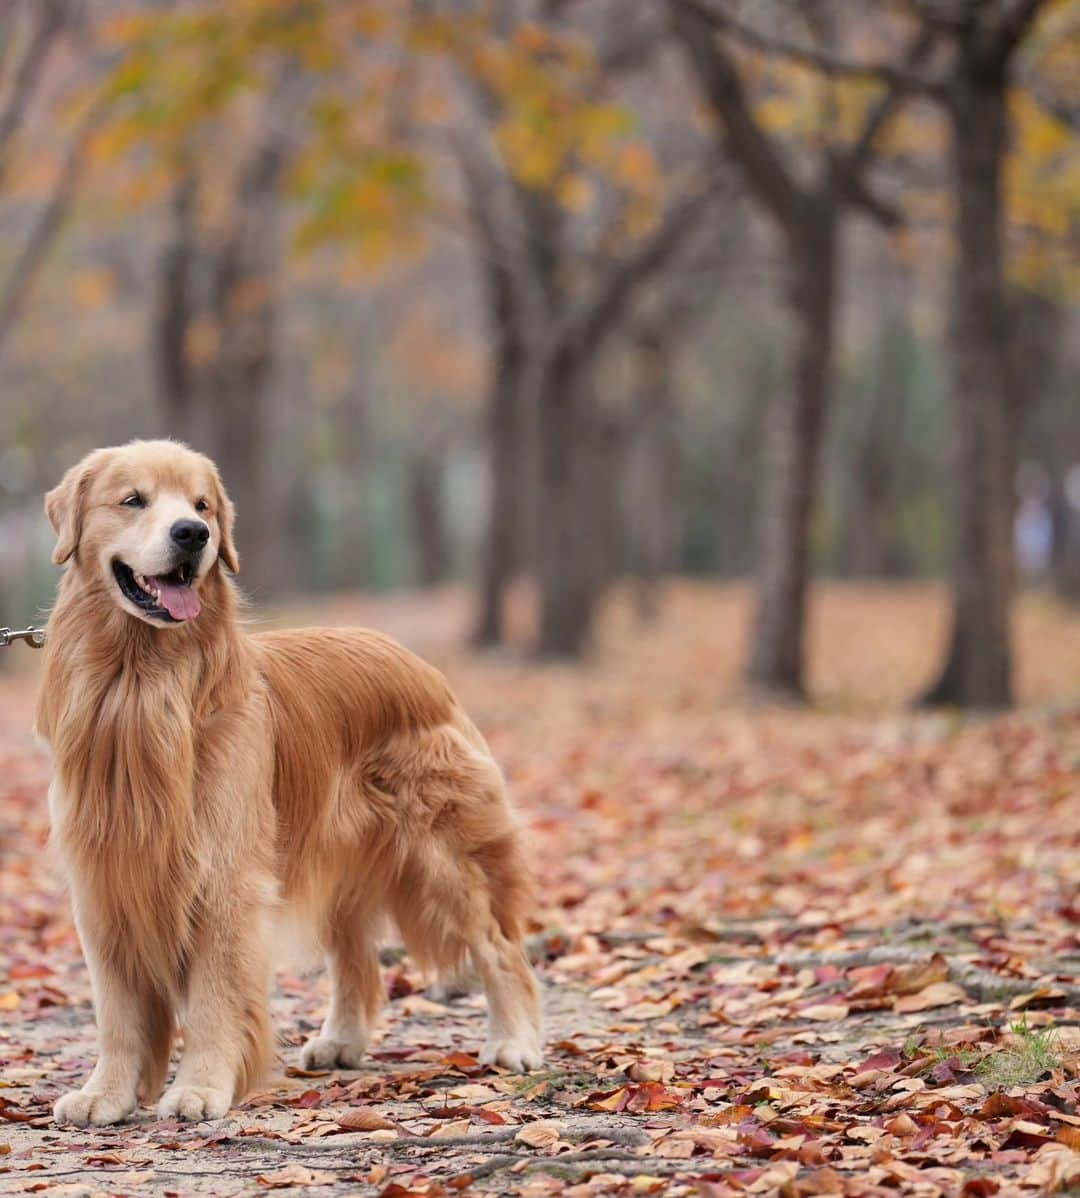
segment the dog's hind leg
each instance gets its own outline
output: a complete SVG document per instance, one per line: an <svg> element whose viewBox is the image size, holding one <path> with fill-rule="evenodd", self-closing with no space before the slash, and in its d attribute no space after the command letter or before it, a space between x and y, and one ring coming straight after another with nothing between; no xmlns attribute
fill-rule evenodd
<svg viewBox="0 0 1080 1198"><path fill-rule="evenodd" d="M521 1073L542 1065L542 1025L539 988L518 930L499 921L500 903L487 874L473 861L461 861L429 847L415 870L408 870L407 893L396 896L393 910L409 951L423 963L447 972L456 970L466 955L471 956L488 1001L488 1038L481 1059Z"/></svg>
<svg viewBox="0 0 1080 1198"><path fill-rule="evenodd" d="M489 1031L483 1059L518 1072L539 1067L542 1062L542 1023L539 987L524 948L524 921L531 898L531 888L517 828L505 794L503 781L492 760L449 730L431 734L427 776L416 778L414 784L424 789L424 805L433 815L432 825L416 839L392 896L392 912L409 949L423 964L451 974L470 956L487 995Z"/></svg>
<svg viewBox="0 0 1080 1198"><path fill-rule="evenodd" d="M382 982L372 917L360 904L347 904L334 912L323 933L331 984L331 1000L328 1012L320 1033L305 1044L301 1052L301 1064L304 1069L318 1069L338 1067L353 1069L360 1065L369 1045L372 1025L382 1002Z"/></svg>

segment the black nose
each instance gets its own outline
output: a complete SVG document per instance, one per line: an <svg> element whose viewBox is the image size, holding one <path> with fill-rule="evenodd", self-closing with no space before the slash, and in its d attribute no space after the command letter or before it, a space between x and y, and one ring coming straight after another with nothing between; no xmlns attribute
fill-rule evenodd
<svg viewBox="0 0 1080 1198"><path fill-rule="evenodd" d="M176 522L171 526L170 533L171 538L178 547L187 551L192 552L202 549L209 539L210 531L207 525L201 521L189 519L184 519Z"/></svg>

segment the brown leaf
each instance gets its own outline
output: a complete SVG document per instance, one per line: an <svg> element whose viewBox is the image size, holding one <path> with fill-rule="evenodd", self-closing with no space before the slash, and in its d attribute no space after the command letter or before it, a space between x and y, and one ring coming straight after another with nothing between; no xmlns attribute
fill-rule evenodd
<svg viewBox="0 0 1080 1198"><path fill-rule="evenodd" d="M375 1110L369 1107L350 1108L337 1118L338 1125L351 1131L365 1132L379 1130L397 1130L397 1125Z"/></svg>
<svg viewBox="0 0 1080 1198"><path fill-rule="evenodd" d="M658 1061L640 1060L631 1065L627 1072L631 1079L638 1082L670 1082L674 1075L674 1061Z"/></svg>
<svg viewBox="0 0 1080 1198"><path fill-rule="evenodd" d="M959 985L944 981L939 981L931 984L918 992L898 997L893 1004L893 1010L898 1013L912 1013L968 1001L968 995Z"/></svg>
<svg viewBox="0 0 1080 1198"><path fill-rule="evenodd" d="M1050 1143L1041 1147L1035 1154L1031 1164L1026 1171L1024 1179L1025 1186L1034 1189L1041 1194L1049 1194L1057 1192L1066 1186L1080 1181L1080 1155L1064 1145L1057 1143Z"/></svg>
<svg viewBox="0 0 1080 1198"><path fill-rule="evenodd" d="M898 966L894 971L887 988L892 993L899 996L913 995L936 983L949 981L949 964L942 954L935 952L929 961Z"/></svg>
<svg viewBox="0 0 1080 1198"><path fill-rule="evenodd" d="M442 1138L469 1134L470 1126L470 1119L461 1119L448 1121L437 1125L428 1133L428 1138Z"/></svg>
<svg viewBox="0 0 1080 1198"><path fill-rule="evenodd" d="M334 1185L337 1180L337 1175L329 1172L310 1169L302 1165L294 1163L272 1173L259 1175L258 1182L269 1188L289 1188L295 1186L303 1187L321 1185Z"/></svg>
<svg viewBox="0 0 1080 1198"><path fill-rule="evenodd" d="M820 1002L800 1009L797 1013L799 1017L815 1021L827 1022L843 1019L848 1016L850 1009L847 1003L841 1002Z"/></svg>
<svg viewBox="0 0 1080 1198"><path fill-rule="evenodd" d="M514 1137L514 1141L539 1149L552 1150L559 1143L561 1129L558 1124L547 1122L538 1122L522 1128Z"/></svg>
<svg viewBox="0 0 1080 1198"><path fill-rule="evenodd" d="M885 1127L891 1134L903 1137L907 1137L917 1134L919 1130L918 1126L910 1116L902 1112L885 1123Z"/></svg>

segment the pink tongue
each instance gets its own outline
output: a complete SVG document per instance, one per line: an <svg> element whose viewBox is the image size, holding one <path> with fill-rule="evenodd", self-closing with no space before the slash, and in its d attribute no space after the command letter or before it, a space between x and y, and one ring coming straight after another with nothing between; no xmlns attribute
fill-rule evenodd
<svg viewBox="0 0 1080 1198"><path fill-rule="evenodd" d="M182 621L193 618L198 615L201 609L201 603L197 593L192 587L170 583L159 577L154 580L158 588L158 597L161 604L175 620Z"/></svg>

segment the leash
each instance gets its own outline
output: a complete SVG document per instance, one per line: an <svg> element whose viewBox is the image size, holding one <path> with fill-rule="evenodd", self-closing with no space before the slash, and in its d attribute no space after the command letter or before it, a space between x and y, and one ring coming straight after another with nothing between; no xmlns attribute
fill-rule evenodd
<svg viewBox="0 0 1080 1198"><path fill-rule="evenodd" d="M31 626L25 629L16 630L6 627L0 627L0 648L8 647L17 641L23 641L32 648L39 649L44 647L46 636L45 629Z"/></svg>

